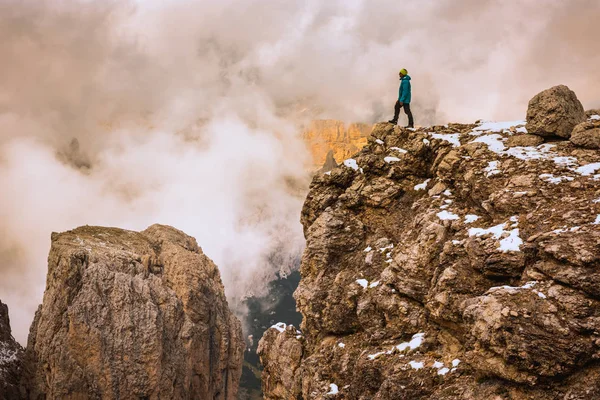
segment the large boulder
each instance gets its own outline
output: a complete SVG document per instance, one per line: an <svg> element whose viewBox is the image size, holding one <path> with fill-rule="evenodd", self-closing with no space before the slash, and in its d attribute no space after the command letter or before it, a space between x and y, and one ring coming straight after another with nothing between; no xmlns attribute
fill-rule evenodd
<svg viewBox="0 0 600 400"><path fill-rule="evenodd" d="M21 365L23 354L23 349L16 340L12 337L8 311L8 307L0 301L0 400L14 399L19 398L19 382L21 371Z"/></svg>
<svg viewBox="0 0 600 400"><path fill-rule="evenodd" d="M582 147L592 149L600 149L600 119L598 120L592 120L581 123L576 126L573 130L571 135L570 140L575 146Z"/></svg>
<svg viewBox="0 0 600 400"><path fill-rule="evenodd" d="M585 112L581 103L577 98L576 94L564 85L558 85L539 93L530 100L527 112L527 121L526 128L529 133L535 134L544 137L556 137L569 138L574 127L578 124L586 120Z"/></svg>
<svg viewBox="0 0 600 400"><path fill-rule="evenodd" d="M49 256L47 282L43 300L31 328L26 354L27 372L22 381L22 390L28 398L67 399L111 398L116 399L164 399L169 398L234 400L236 396L242 365L243 341L240 323L229 310L217 266L202 252L193 238L171 227L154 225L140 233L118 229L85 226L60 234L54 232Z"/></svg>

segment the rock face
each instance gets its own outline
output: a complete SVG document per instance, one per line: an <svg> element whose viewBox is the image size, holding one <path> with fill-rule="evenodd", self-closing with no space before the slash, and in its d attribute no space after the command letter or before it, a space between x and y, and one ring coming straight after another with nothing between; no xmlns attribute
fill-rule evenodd
<svg viewBox="0 0 600 400"><path fill-rule="evenodd" d="M22 366L23 349L15 340L12 336L8 312L8 307L0 301L0 400L19 399L19 382Z"/></svg>
<svg viewBox="0 0 600 400"><path fill-rule="evenodd" d="M571 135L570 140L574 145L581 147L592 149L600 149L600 116L597 118L591 118L587 121L577 125L573 130Z"/></svg>
<svg viewBox="0 0 600 400"><path fill-rule="evenodd" d="M409 131L389 124L376 124L365 148L328 174L316 175L301 214L307 243L301 266L302 279L295 295L303 320L300 332L280 324L265 333L257 350L264 365L263 384L266 399L407 399L465 400L498 399L577 400L600 398L600 183L600 155L595 151L577 148L570 141L528 146L508 138L525 131L522 126L511 127L498 124L437 126Z"/></svg>
<svg viewBox="0 0 600 400"><path fill-rule="evenodd" d="M346 126L343 121L331 120L314 120L303 131L302 136L312 155L313 161L313 166L315 170L322 167L325 163L328 152L333 150L333 157L337 160L344 160L359 151L367 142L367 138L371 131L371 125L359 123L353 123Z"/></svg>
<svg viewBox="0 0 600 400"><path fill-rule="evenodd" d="M574 127L578 124L585 121L586 118L583 106L577 98L576 94L567 87L563 85L559 85L543 91L538 94L530 100L527 112L527 123L526 128L529 133L535 134L544 137L551 137L556 136L564 138L569 138Z"/></svg>
<svg viewBox="0 0 600 400"><path fill-rule="evenodd" d="M243 341L240 323L228 309L218 269L209 258L204 255L194 239L169 226L154 225L140 233L111 228L84 227L52 236L47 282L43 303L36 314L30 333L26 354L27 372L23 379L22 390L28 398L65 399L135 398L154 399L178 398L235 400L241 372Z"/></svg>

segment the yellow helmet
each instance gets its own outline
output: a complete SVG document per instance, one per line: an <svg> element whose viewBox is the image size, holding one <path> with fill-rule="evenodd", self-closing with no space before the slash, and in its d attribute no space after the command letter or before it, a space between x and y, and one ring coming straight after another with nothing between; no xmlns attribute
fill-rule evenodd
<svg viewBox="0 0 600 400"><path fill-rule="evenodd" d="M399 73L403 75L407 75L407 70L404 68L400 70Z"/></svg>

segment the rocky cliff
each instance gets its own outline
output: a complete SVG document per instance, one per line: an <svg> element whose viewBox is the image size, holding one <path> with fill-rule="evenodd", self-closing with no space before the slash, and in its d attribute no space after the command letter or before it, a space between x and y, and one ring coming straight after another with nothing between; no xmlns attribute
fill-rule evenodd
<svg viewBox="0 0 600 400"><path fill-rule="evenodd" d="M359 123L353 123L346 125L344 122L335 120L313 120L308 126L303 129L302 136L312 156L313 162L313 166L315 170L323 166L330 151L335 160L343 160L358 152L363 146L367 144L367 139L370 134L372 126L367 124Z"/></svg>
<svg viewBox="0 0 600 400"><path fill-rule="evenodd" d="M169 226L154 225L141 233L112 228L82 227L65 233L53 234L48 263L47 283L44 298L31 328L26 353L26 371L22 384L23 395L29 398L64 399L159 399L174 398L235 400L242 365L243 341L240 323L228 309L218 269L209 258L204 255L194 239Z"/></svg>
<svg viewBox="0 0 600 400"><path fill-rule="evenodd" d="M19 398L19 382L21 371L21 360L23 356L23 350L12 336L8 312L8 307L0 301L0 400Z"/></svg>
<svg viewBox="0 0 600 400"><path fill-rule="evenodd" d="M295 295L303 320L301 330L280 323L266 332L257 348L264 366L263 387L266 399L516 399L567 400L600 399L600 154L566 139L581 120L581 110L577 98L559 87L531 102L527 122L455 124L408 130L387 124L376 124L365 148L330 172L314 176L301 216L307 243L301 266L302 279ZM590 115L585 123L594 125L600 116ZM556 118L555 113L571 113L570 118ZM542 129L539 124L544 119L553 123Z"/></svg>

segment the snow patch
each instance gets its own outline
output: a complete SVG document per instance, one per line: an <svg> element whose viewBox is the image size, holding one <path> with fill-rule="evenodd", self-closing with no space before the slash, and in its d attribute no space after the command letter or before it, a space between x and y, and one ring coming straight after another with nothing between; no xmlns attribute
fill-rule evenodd
<svg viewBox="0 0 600 400"><path fill-rule="evenodd" d="M337 385L332 383L328 386L330 386L330 391L325 394L329 395L334 395L339 393L339 390Z"/></svg>
<svg viewBox="0 0 600 400"><path fill-rule="evenodd" d="M396 346L395 346L399 351L403 351L407 349L413 350L419 347L422 343L425 333L418 333L414 335L413 335L410 341L408 342L404 342Z"/></svg>
<svg viewBox="0 0 600 400"><path fill-rule="evenodd" d="M473 139L473 143L483 143L487 145L489 150L496 153L500 154L504 151L506 147L503 143L504 138L498 134L491 134L489 135L481 136L474 140Z"/></svg>
<svg viewBox="0 0 600 400"><path fill-rule="evenodd" d="M458 359L454 359L452 362L452 366L455 367L457 367L460 363L461 361Z"/></svg>
<svg viewBox="0 0 600 400"><path fill-rule="evenodd" d="M440 369L440 368L444 367L444 364L438 361L435 361L432 366L432 368Z"/></svg>
<svg viewBox="0 0 600 400"><path fill-rule="evenodd" d="M467 224L473 223L473 222L477 221L480 217L476 215L470 214L469 214L465 216L464 222Z"/></svg>
<svg viewBox="0 0 600 400"><path fill-rule="evenodd" d="M397 162L401 160L400 159L396 157L394 157L388 156L384 158L384 161L387 163Z"/></svg>
<svg viewBox="0 0 600 400"><path fill-rule="evenodd" d="M442 140L450 143L455 147L460 147L461 144L459 138L459 134L439 134L431 132L429 133L433 138Z"/></svg>
<svg viewBox="0 0 600 400"><path fill-rule="evenodd" d="M556 184L558 184L564 181L572 181L575 179L574 178L567 176L555 176L552 174L547 173L545 174L541 174L540 173L539 178L549 183Z"/></svg>
<svg viewBox="0 0 600 400"><path fill-rule="evenodd" d="M583 176L588 176L594 174L599 168L600 170L600 162L596 163L592 163L576 168L575 171Z"/></svg>
<svg viewBox="0 0 600 400"><path fill-rule="evenodd" d="M343 348L345 348L345 344L343 343L338 343L338 347Z"/></svg>
<svg viewBox="0 0 600 400"><path fill-rule="evenodd" d="M452 213L445 210L436 214L440 220L458 220L459 218L459 216L453 213Z"/></svg>
<svg viewBox="0 0 600 400"><path fill-rule="evenodd" d="M356 282L357 283L365 289L366 289L368 285L368 281L365 279L357 279Z"/></svg>
<svg viewBox="0 0 600 400"><path fill-rule="evenodd" d="M392 150L402 154L406 154L407 152L407 150L397 147L390 147L390 150Z"/></svg>
<svg viewBox="0 0 600 400"><path fill-rule="evenodd" d="M350 168L356 171L361 171L359 172L363 173L363 169L359 167L356 160L351 158L350 159L346 159L343 163L345 166Z"/></svg>
<svg viewBox="0 0 600 400"><path fill-rule="evenodd" d="M378 144L383 145L384 143L381 139L377 139L374 141Z"/></svg>
<svg viewBox="0 0 600 400"><path fill-rule="evenodd" d="M479 126L473 129L473 131L478 132L503 132L510 129L512 127L525 125L527 121L520 120L516 121L506 121L500 122L488 121L484 122ZM527 132L525 129L525 133Z"/></svg>
<svg viewBox="0 0 600 400"><path fill-rule="evenodd" d="M415 185L414 188L414 190L418 191L419 190L425 190L427 186L431 179L428 179L423 182L423 183Z"/></svg>
<svg viewBox="0 0 600 400"><path fill-rule="evenodd" d="M450 371L449 368L445 367L440 369L439 369L437 373L439 375L445 375Z"/></svg>
<svg viewBox="0 0 600 400"><path fill-rule="evenodd" d="M280 322L276 324L271 326L270 328L273 328L277 330L281 333L283 333L285 330L287 326L285 323L281 322Z"/></svg>
<svg viewBox="0 0 600 400"><path fill-rule="evenodd" d="M369 252L373 249L369 246L362 251L366 252Z"/></svg>
<svg viewBox="0 0 600 400"><path fill-rule="evenodd" d="M468 231L469 236L476 236L478 237L491 234L494 239L499 239L507 234L509 236L500 241L499 249L504 252L513 251L520 251L520 247L523 243L522 239L519 236L519 230L518 228L507 231L505 230L506 222L486 229L482 228L470 228Z"/></svg>
<svg viewBox="0 0 600 400"><path fill-rule="evenodd" d="M489 165L483 170L486 172L486 177L489 177L498 174L502 173L501 172L498 168L499 164L499 161L491 161L487 164Z"/></svg>
<svg viewBox="0 0 600 400"><path fill-rule="evenodd" d="M600 120L600 115L593 115L588 119L591 120Z"/></svg>
<svg viewBox="0 0 600 400"><path fill-rule="evenodd" d="M412 368L416 370L422 369L424 367L424 363L422 362L411 361L408 363L411 367Z"/></svg>
<svg viewBox="0 0 600 400"><path fill-rule="evenodd" d="M379 281L374 281L376 282L372 282L369 286L369 288L373 288L377 287L380 283Z"/></svg>

